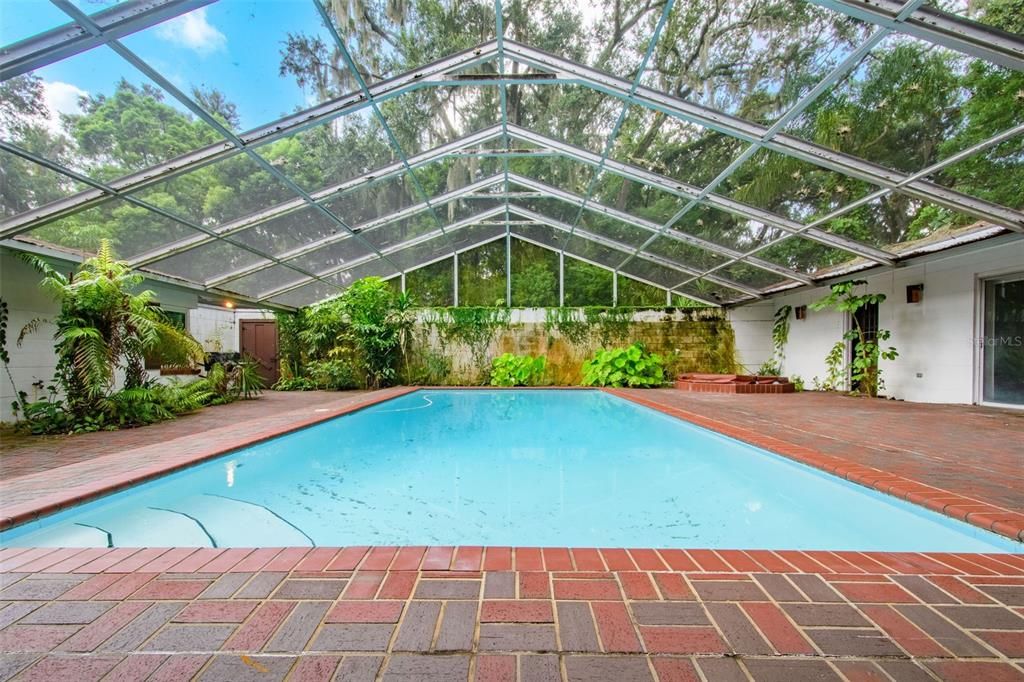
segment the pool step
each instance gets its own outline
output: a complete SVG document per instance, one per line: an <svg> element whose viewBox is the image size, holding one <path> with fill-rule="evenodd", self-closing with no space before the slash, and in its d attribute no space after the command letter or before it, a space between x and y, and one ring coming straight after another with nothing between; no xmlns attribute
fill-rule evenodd
<svg viewBox="0 0 1024 682"><path fill-rule="evenodd" d="M309 546L315 543L299 529L267 507L253 502L210 494L202 494L184 498L177 503L176 508L188 510L190 515L200 520L219 546Z"/></svg>

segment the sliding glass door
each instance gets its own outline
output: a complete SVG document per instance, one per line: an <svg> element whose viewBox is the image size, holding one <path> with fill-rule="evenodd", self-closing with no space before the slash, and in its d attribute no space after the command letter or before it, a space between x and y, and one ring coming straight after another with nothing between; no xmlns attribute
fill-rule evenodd
<svg viewBox="0 0 1024 682"><path fill-rule="evenodd" d="M982 360L982 398L984 402L1013 405L1024 405L1024 272L984 281L983 355Z"/></svg>

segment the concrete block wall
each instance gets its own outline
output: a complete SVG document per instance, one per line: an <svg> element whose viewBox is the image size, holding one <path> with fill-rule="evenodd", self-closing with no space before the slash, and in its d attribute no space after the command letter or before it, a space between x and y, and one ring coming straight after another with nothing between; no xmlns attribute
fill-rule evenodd
<svg viewBox="0 0 1024 682"><path fill-rule="evenodd" d="M580 366L600 347L624 346L637 341L644 343L648 350L673 359L668 369L672 372L704 370L708 343L719 343L719 336L733 337L733 326L729 318L713 321L688 319L683 313L668 314L661 310L640 311L634 315L627 331L621 338L602 340L597 333L591 333L584 342L574 343L562 336L557 330L545 327L545 309L513 309L508 328L499 329L486 347L475 349L462 342L442 339L435 326L421 322L414 333L413 363L430 353L446 356L452 362L448 384L484 382L491 359L505 353L540 355L546 356L549 379L559 385L578 385L581 379ZM763 344L753 339L760 324L755 318L765 316L763 311L742 314L744 351L741 363L762 363L767 356L761 358Z"/></svg>

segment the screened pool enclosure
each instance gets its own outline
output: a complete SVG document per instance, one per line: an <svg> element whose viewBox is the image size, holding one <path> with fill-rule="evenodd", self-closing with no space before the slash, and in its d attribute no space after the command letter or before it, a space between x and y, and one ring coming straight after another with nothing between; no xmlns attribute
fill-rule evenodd
<svg viewBox="0 0 1024 682"><path fill-rule="evenodd" d="M975 4L846 0L588 2L414 0L132 0L120 3L93 0L11 1L4 4L0 110L3 211L0 238L16 248L53 246L89 252L104 238L133 266L220 296L272 308L302 307L335 296L355 279L375 274L414 289L430 277L437 303L517 304L516 278L545 271L552 305L586 303L569 283L610 271L611 303L628 284L713 305L742 303L778 291L1007 231L1024 232L1024 22L1019 3L996 0ZM494 290L485 301L472 291L486 280Z"/></svg>

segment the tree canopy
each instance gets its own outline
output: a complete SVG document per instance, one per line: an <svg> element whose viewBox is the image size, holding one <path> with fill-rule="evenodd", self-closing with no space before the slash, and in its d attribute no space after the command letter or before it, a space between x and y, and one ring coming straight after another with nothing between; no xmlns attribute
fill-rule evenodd
<svg viewBox="0 0 1024 682"><path fill-rule="evenodd" d="M588 8L552 0L505 1L505 37L763 124L772 125L875 28L800 0L698 0L676 3L641 74L638 70L666 0L614 0ZM915 172L1024 121L1024 75L896 33L883 40L851 73L783 128L786 133L902 171ZM127 67L111 92L83 95L78 113L61 115L57 126L50 125L42 77L32 73L0 83L0 130L13 145L104 183L222 140L217 132ZM257 147L257 154L306 192L315 192L401 160L389 138L392 134L406 157L500 122L502 92L495 86L423 87L379 103L386 128L370 108ZM579 85L513 84L505 91L508 122L597 153L603 153L621 113L621 127L610 144L608 157L701 187L715 178L744 148L737 140ZM760 258L807 273L851 258L847 252L799 237L779 241L781 230L702 205L676 216L687 202L677 196L559 156L535 154L509 158L507 169L661 225L678 216L670 228L744 253L764 246ZM329 0L325 5L363 81L373 83L496 37L493 3L483 0ZM295 197L291 189L245 154L238 154L148 186L133 196L193 225L215 228ZM879 188L771 150L760 150L715 189L717 193L801 222L813 221ZM352 228L506 169L500 157L466 154L438 160L325 201L324 207ZM91 251L105 238L126 259L197 234L193 229L124 199L114 199L33 230L30 237ZM892 191L822 226L828 230L880 248L972 222L971 217ZM315 274L503 203L501 185L332 244L293 261ZM516 204L627 246L698 269L722 265L722 257L664 235L648 243L650 232L557 199L523 195ZM1024 208L1024 140L1019 136L933 174L931 181L1013 208ZM279 73L322 101L359 89L340 49L313 29L279 37ZM11 216L85 189L79 182L2 151L1 214ZM306 207L236 233L237 241L275 255L344 231L330 216ZM518 240L511 255L512 305L557 305L557 255ZM459 266L460 303L486 305L506 300L504 240L463 253ZM152 269L198 281L261 262L258 256L231 244L216 241L149 265ZM566 258L566 304L610 304L611 272ZM423 302L450 303L453 267L440 263L408 274L407 283ZM1019 0L991 0L971 6L972 18L1007 31L1024 33L1024 11ZM193 83L189 95L229 129L240 125L237 106L219 89ZM302 278L298 272L275 266L224 287L254 297ZM574 237L561 243L567 254L616 267L625 255ZM780 277L742 262L720 268L717 274L756 289L776 283ZM664 302L664 291L620 281L620 301ZM526 73L527 66L507 60L474 66L475 73ZM635 259L621 273L660 283L655 266ZM692 291L712 295L721 288L700 280ZM373 274L398 274L384 262Z"/></svg>

